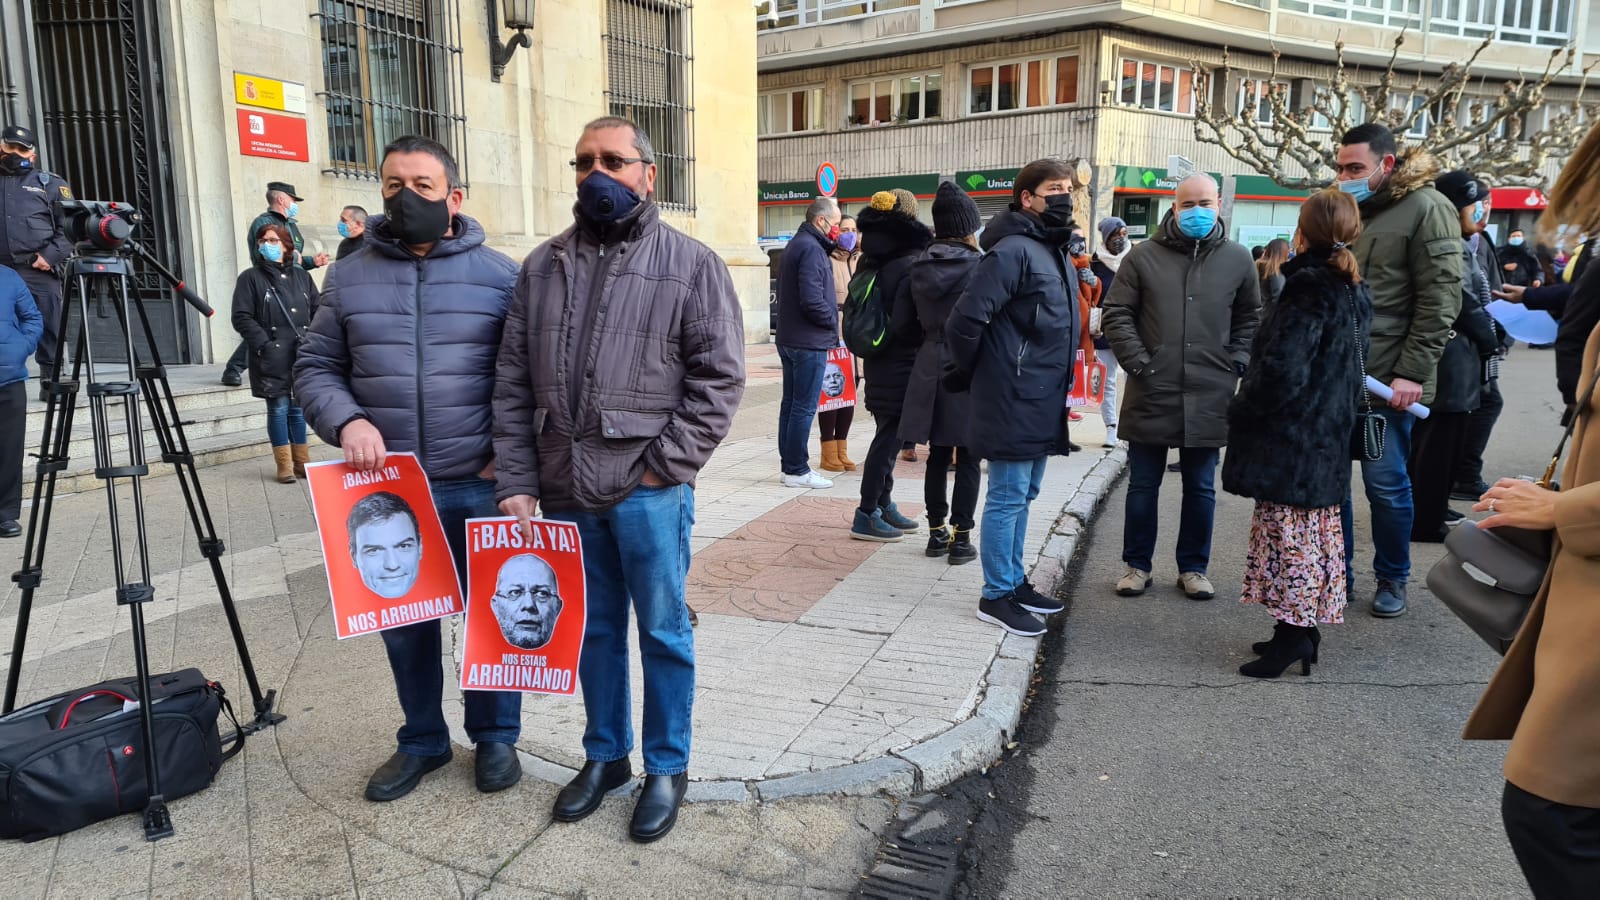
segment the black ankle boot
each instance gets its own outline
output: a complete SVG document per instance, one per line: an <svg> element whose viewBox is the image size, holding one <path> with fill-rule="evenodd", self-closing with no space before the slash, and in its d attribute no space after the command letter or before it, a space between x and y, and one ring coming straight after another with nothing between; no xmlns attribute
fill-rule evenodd
<svg viewBox="0 0 1600 900"><path fill-rule="evenodd" d="M648 843L659 839L672 830L686 792L687 782L686 772L675 775L647 775L630 824L629 837L638 843Z"/></svg>
<svg viewBox="0 0 1600 900"><path fill-rule="evenodd" d="M631 763L628 757L606 763L588 761L573 780L559 792L554 805L553 819L563 822L574 822L589 816L600 806L605 794L622 786L632 779Z"/></svg>
<svg viewBox="0 0 1600 900"><path fill-rule="evenodd" d="M1277 678L1293 663L1300 662L1302 675L1309 675L1314 651L1309 634L1311 629L1278 622L1274 628L1273 638L1269 641L1260 659L1242 665L1239 670L1242 675L1258 678Z"/></svg>
<svg viewBox="0 0 1600 900"><path fill-rule="evenodd" d="M977 558L978 554L977 548L971 543L971 528L966 529L954 528L949 546L947 562L951 565L961 565L972 561Z"/></svg>
<svg viewBox="0 0 1600 900"><path fill-rule="evenodd" d="M949 551L952 541L951 529L941 524L930 524L930 535L925 552L926 557L935 558L945 556Z"/></svg>
<svg viewBox="0 0 1600 900"><path fill-rule="evenodd" d="M1321 638L1320 630L1315 626L1310 626L1309 631L1309 636L1312 647L1310 662L1314 664L1318 662L1318 654ZM1261 641L1252 645L1251 650L1259 656L1266 653L1271 641Z"/></svg>

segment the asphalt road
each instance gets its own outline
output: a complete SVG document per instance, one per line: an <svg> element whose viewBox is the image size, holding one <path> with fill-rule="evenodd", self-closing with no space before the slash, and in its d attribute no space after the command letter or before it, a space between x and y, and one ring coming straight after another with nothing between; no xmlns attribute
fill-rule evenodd
<svg viewBox="0 0 1600 900"><path fill-rule="evenodd" d="M986 897L1516 897L1528 894L1500 828L1501 745L1461 742L1461 726L1499 659L1427 592L1422 579L1442 549L1414 544L1410 613L1392 621L1370 617L1370 543L1364 502L1357 502L1359 595L1342 626L1325 626L1320 665L1306 678L1295 667L1277 681L1258 682L1236 674L1251 642L1269 637L1272 620L1261 608L1237 603L1249 529L1251 503L1220 493L1211 574L1220 593L1211 603L1190 602L1176 589L1172 555L1179 496L1177 475L1169 475L1163 491L1163 524L1154 589L1142 599L1117 599L1111 587L1120 574L1123 489L1109 497L1068 593L1073 606L1055 625L1016 755L999 767L952 790L976 805L959 894ZM1488 476L1539 474L1559 434L1551 353L1519 349L1507 363L1502 384L1509 402L1490 448Z"/></svg>

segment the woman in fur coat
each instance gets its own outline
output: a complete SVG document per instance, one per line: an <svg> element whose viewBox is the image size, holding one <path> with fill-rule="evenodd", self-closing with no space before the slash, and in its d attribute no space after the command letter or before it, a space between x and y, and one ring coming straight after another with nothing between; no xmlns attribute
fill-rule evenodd
<svg viewBox="0 0 1600 900"><path fill-rule="evenodd" d="M1356 201L1336 190L1324 190L1305 201L1299 222L1298 255L1281 269L1286 279L1278 302L1263 321L1255 340L1249 368L1229 409L1228 450L1222 472L1224 490L1256 500L1241 600L1264 605L1277 621L1271 640L1253 645L1260 658L1240 667L1241 675L1274 679L1296 661L1308 675L1320 642L1319 624L1342 623L1347 591L1340 506L1350 490L1352 464L1350 447L1363 385L1363 360L1371 314L1370 294L1360 278L1352 248L1361 232L1361 217Z"/></svg>

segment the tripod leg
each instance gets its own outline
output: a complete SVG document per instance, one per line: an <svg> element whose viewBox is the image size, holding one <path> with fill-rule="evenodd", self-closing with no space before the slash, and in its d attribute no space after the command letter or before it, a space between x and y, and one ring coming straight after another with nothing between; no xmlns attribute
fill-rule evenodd
<svg viewBox="0 0 1600 900"><path fill-rule="evenodd" d="M241 727L247 735L285 720L285 715L273 711L276 700L276 690L262 691L221 559L226 547L218 534L201 485L194 459L165 369L160 360L147 314L142 304L136 304L135 308L147 340L152 362L138 369L141 390L164 461L173 465L202 554L208 560L252 700L255 717Z"/></svg>

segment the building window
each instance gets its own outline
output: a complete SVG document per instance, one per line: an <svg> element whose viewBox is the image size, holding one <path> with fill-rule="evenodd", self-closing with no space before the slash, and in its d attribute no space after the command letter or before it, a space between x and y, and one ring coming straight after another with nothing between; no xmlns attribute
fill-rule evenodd
<svg viewBox="0 0 1600 900"><path fill-rule="evenodd" d="M1120 104L1163 112L1173 112L1189 115L1194 113L1194 94L1193 73L1191 69L1165 64L1124 58L1121 63Z"/></svg>
<svg viewBox="0 0 1600 900"><path fill-rule="evenodd" d="M1279 0L1280 10L1308 13L1318 16L1380 26L1418 28L1421 24L1422 0ZM1511 2L1543 2L1543 0L1511 0Z"/></svg>
<svg viewBox="0 0 1600 900"><path fill-rule="evenodd" d="M935 73L922 73L853 83L849 88L849 110L846 124L852 127L867 127L937 118L941 116L942 86L942 75Z"/></svg>
<svg viewBox="0 0 1600 900"><path fill-rule="evenodd" d="M1359 87L1351 84L1348 89L1348 97L1350 108L1347 120L1352 127L1364 123L1366 119L1365 101ZM1319 112L1312 112L1310 128L1317 130L1332 131L1332 123L1326 116ZM1340 111L1341 101L1329 93L1325 101L1330 111L1337 115ZM1313 102L1313 98L1308 96L1307 105ZM1306 90L1314 91L1316 89L1308 86Z"/></svg>
<svg viewBox="0 0 1600 900"><path fill-rule="evenodd" d="M764 94L758 100L758 135L764 136L816 131L823 130L822 105L823 91L820 87Z"/></svg>
<svg viewBox="0 0 1600 900"><path fill-rule="evenodd" d="M1076 103L1078 99L1079 61L1078 56L1060 56L974 66L969 69L967 114L976 115Z"/></svg>
<svg viewBox="0 0 1600 900"><path fill-rule="evenodd" d="M1273 120L1271 104L1271 97L1275 87L1280 96L1286 100L1289 96L1290 86L1283 82L1269 82L1246 78L1240 83L1236 107L1236 111L1240 113L1253 109L1256 122L1269 125Z"/></svg>
<svg viewBox="0 0 1600 900"><path fill-rule="evenodd" d="M317 16L321 21L325 89L322 93L328 132L330 173L377 180L383 147L399 136L415 134L435 139L450 149L466 179L465 124L458 11L454 0L320 0Z"/></svg>
<svg viewBox="0 0 1600 900"><path fill-rule="evenodd" d="M610 114L628 118L640 126L653 142L658 170L655 197L663 206L692 211L695 207L692 1L688 0L606 0L605 40L607 55L607 97Z"/></svg>

